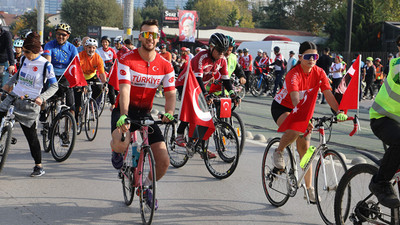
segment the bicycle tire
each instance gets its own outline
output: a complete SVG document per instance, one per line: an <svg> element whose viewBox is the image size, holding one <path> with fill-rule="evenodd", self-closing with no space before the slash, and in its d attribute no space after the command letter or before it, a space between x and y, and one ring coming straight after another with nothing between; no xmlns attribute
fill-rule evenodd
<svg viewBox="0 0 400 225"><path fill-rule="evenodd" d="M5 125L7 126L4 126L1 132L0 143L0 172L1 172L3 168L9 151L11 143L12 135L12 129L10 125Z"/></svg>
<svg viewBox="0 0 400 225"><path fill-rule="evenodd" d="M134 169L131 167L126 167L125 169L121 170L121 180L123 192L124 200L125 205L130 206L133 201L135 189L134 185L133 187L134 181L134 174L132 169Z"/></svg>
<svg viewBox="0 0 400 225"><path fill-rule="evenodd" d="M322 153L323 161L319 158L315 169L314 182L315 191L315 195L320 197L316 197L316 202L319 213L321 217L326 224L334 224L335 219L334 214L333 208L335 195L339 182L341 178L347 170L347 167L343 159L339 153L334 150L327 149ZM325 181L327 182L325 186Z"/></svg>
<svg viewBox="0 0 400 225"><path fill-rule="evenodd" d="M84 109L81 109L81 111L79 111L77 117L77 122L76 120L77 124L77 135L80 135L81 131L82 133L83 127L83 115Z"/></svg>
<svg viewBox="0 0 400 225"><path fill-rule="evenodd" d="M85 107L85 112L84 110L85 116L85 133L88 140L89 141L93 141L95 138L97 134L98 128L98 117L99 119L98 112L98 106L96 102L93 98L91 98L88 103Z"/></svg>
<svg viewBox="0 0 400 225"><path fill-rule="evenodd" d="M156 198L156 172L154 156L149 146L142 149L143 153L142 167L143 169L141 175L141 179L139 187L139 194L140 210L143 224L151 225L152 220L154 215ZM151 204L146 204L149 199L145 198L145 194L147 191L151 191ZM149 177L152 179L150 186L145 186L143 185L147 177Z"/></svg>
<svg viewBox="0 0 400 225"><path fill-rule="evenodd" d="M372 195L368 201L371 203L374 202L378 202L375 196L371 194L368 187L371 180L372 176L378 172L378 167L368 164L358 164L349 169L344 175L339 183L335 198L334 208L335 220L336 224L340 224L340 225L353 223L349 218L360 220L359 214L360 215L368 213L368 209L367 211L360 211L361 207L363 206L362 201L368 197L366 196ZM357 222L357 221L354 221L354 225ZM364 221L358 221L360 223Z"/></svg>
<svg viewBox="0 0 400 225"><path fill-rule="evenodd" d="M236 90L237 97L238 95L240 99L244 99L245 95L246 95L245 86L241 84L240 84L235 88Z"/></svg>
<svg viewBox="0 0 400 225"><path fill-rule="evenodd" d="M239 143L238 138L235 131L228 123L221 121L215 123L215 130L214 132L208 141L202 141L202 156L207 169L215 178L220 179L224 179L232 175L236 168L238 164L239 160ZM208 150L211 154L215 154L216 158L209 158Z"/></svg>
<svg viewBox="0 0 400 225"><path fill-rule="evenodd" d="M255 97L259 97L261 94L262 93L265 81L264 80L262 77L254 77L254 78L250 84L250 90L251 94Z"/></svg>
<svg viewBox="0 0 400 225"><path fill-rule="evenodd" d="M51 152L54 159L58 162L62 162L66 160L71 154L74 148L76 137L76 124L73 114L67 110L63 110L59 115L57 115L53 122L51 129ZM62 130L68 130L68 132L59 132ZM68 134L72 130L72 135Z"/></svg>
<svg viewBox="0 0 400 225"><path fill-rule="evenodd" d="M46 113L47 113L47 116L46 121L41 123L42 125L42 129L41 131L43 148L44 152L49 152L51 151L50 138L50 128L54 117L55 117L54 113L55 114L54 110L50 109L48 109ZM48 107L51 108L51 107L52 106Z"/></svg>
<svg viewBox="0 0 400 225"><path fill-rule="evenodd" d="M263 189L267 199L273 206L280 207L284 205L288 200L290 196L289 193L289 183L287 179L291 173L293 173L294 164L292 155L289 147L286 147L284 151L284 160L286 166L284 170L280 170L275 167L273 161L273 154L275 150L279 145L281 139L277 137L269 141L263 155L261 172ZM286 179L280 179L285 175Z"/></svg>
<svg viewBox="0 0 400 225"><path fill-rule="evenodd" d="M170 164L176 168L180 168L186 164L189 158L187 154L186 148L182 147L179 146L175 144L176 128L176 124L166 124L164 131L164 136L167 149L170 160Z"/></svg>
<svg viewBox="0 0 400 225"><path fill-rule="evenodd" d="M98 110L99 114L98 112L99 116L98 114L99 118L102 114L102 113L104 110L106 104L107 96L106 89L104 89L103 88L102 93L100 96L101 100L100 99L100 104L98 106L99 109Z"/></svg>
<svg viewBox="0 0 400 225"><path fill-rule="evenodd" d="M242 153L245 145L246 137L245 127L243 122L241 118L237 112L233 111L231 114L231 116L229 119L229 123L234 129L235 130L239 140L240 146L239 145L240 151L240 156Z"/></svg>

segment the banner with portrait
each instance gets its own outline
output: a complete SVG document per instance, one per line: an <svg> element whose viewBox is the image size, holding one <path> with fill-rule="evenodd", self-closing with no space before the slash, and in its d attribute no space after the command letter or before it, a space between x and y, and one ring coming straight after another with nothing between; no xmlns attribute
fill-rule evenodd
<svg viewBox="0 0 400 225"><path fill-rule="evenodd" d="M198 20L198 16L196 11L183 10L179 10L179 41L188 42L195 42L196 23Z"/></svg>

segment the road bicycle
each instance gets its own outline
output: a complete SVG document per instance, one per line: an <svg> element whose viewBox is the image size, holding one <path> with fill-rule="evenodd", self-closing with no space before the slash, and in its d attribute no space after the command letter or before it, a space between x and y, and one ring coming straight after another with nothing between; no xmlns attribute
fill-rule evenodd
<svg viewBox="0 0 400 225"><path fill-rule="evenodd" d="M263 68L263 72L257 75L255 73L250 80L250 92L253 96L257 97L261 95L263 92L267 93L268 91L271 95L273 88L275 78L273 74L273 68L268 71L264 70Z"/></svg>
<svg viewBox="0 0 400 225"><path fill-rule="evenodd" d="M46 106L43 112L41 112L44 118L41 122L42 128L40 132L42 136L42 142L44 151L47 152L51 151L53 157L56 161L61 162L66 160L71 154L74 148L76 137L76 124L75 119L71 112L69 107L64 104L65 94L60 95L62 96L55 95L46 101Z"/></svg>
<svg viewBox="0 0 400 225"><path fill-rule="evenodd" d="M85 131L86 136L89 141L93 141L97 134L98 129L99 109L97 103L93 97L92 99L92 85L102 85L102 82L87 81L89 86L80 88L83 92L81 96L81 102L82 106L79 107L77 118L77 131L78 135L81 133L83 126Z"/></svg>
<svg viewBox="0 0 400 225"><path fill-rule="evenodd" d="M340 179L346 171L347 167L341 155L336 151L328 148L326 144L325 137L324 122L337 119L333 116L329 117L324 116L319 118L312 119L315 124L315 129L319 131L320 141L319 146L316 148L307 164L304 167L303 172L299 178L298 163L299 160L295 153L294 144L285 148L283 154L284 161L286 165L284 169L279 169L274 166L273 153L279 147L280 138L274 138L270 140L265 150L262 161L262 168L261 172L263 189L268 200L271 204L277 207L283 206L287 202L289 198L295 196L299 188L304 188L306 198L308 203L311 203L303 180L305 175L313 163L314 159L318 159L315 169L314 180L315 193L318 210L321 217L326 224L331 224L334 222L333 205L333 201L338 184ZM354 128L350 135L351 137L357 131L358 125L358 121L357 116L353 117L349 117L348 120L353 120Z"/></svg>
<svg viewBox="0 0 400 225"><path fill-rule="evenodd" d="M1 172L4 166L10 147L11 144L15 144L16 142L17 141L12 142L12 131L15 123L14 110L14 103L18 97L1 90L2 95L9 96L12 98L11 104L10 105L6 114L2 119L1 121L0 128L1 133L0 134L0 172ZM32 104L36 104L35 100L27 98L27 97L22 100L30 102Z"/></svg>
<svg viewBox="0 0 400 225"><path fill-rule="evenodd" d="M214 122L215 130L211 137L205 141L193 138L189 138L187 141L186 147L181 147L176 144L177 128L177 123L167 124L164 131L164 135L171 165L177 168L184 166L187 163L188 159L193 157L195 153L199 153L204 162L209 173L218 179L224 179L232 175L238 165L240 150L239 141L236 132L229 123L223 121L218 119L214 110L211 113ZM188 129L186 129L185 137L188 137ZM215 158L211 157L213 154ZM212 106L210 106L211 110Z"/></svg>
<svg viewBox="0 0 400 225"><path fill-rule="evenodd" d="M107 82L103 84L103 86L101 94L98 98L99 98L98 110L98 114L99 118L101 116L107 102L107 95L109 90L108 88L108 84Z"/></svg>
<svg viewBox="0 0 400 225"><path fill-rule="evenodd" d="M240 99L244 99L246 93L245 89L245 85L241 84L239 78L236 76L232 75L231 78L232 85L233 89L237 95L238 97L239 95Z"/></svg>
<svg viewBox="0 0 400 225"><path fill-rule="evenodd" d="M399 208L388 208L380 204L375 195L371 193L368 187L373 175L375 175L378 171L378 167L370 164L357 164L348 170L340 180L335 197L334 210L336 224L342 225L347 224L400 224L400 215ZM398 169L391 182L398 195L400 191L400 170ZM366 156L373 161L376 165L380 166L380 160L368 152L358 151L360 153Z"/></svg>
<svg viewBox="0 0 400 225"><path fill-rule="evenodd" d="M148 135L151 130L149 132L149 126L155 124L162 124L162 121L154 121L149 118L144 118L140 120L135 120L127 119L126 122L129 123L139 125L140 127L139 131L131 132L130 134L131 144L137 142L137 132L141 133L142 141L141 145L137 147L140 152L139 160L136 167L133 166L134 157L132 147L128 145L128 147L123 155L123 165L120 171L119 175L121 179L124 199L125 204L129 206L132 202L135 194L135 189L137 189L136 193L139 197L140 211L143 224L151 224L155 210L156 194L156 169L154 156L148 141ZM148 185L144 185L146 178L149 178L152 182ZM125 134L123 134L121 141L125 140ZM145 193L149 191L151 194Z"/></svg>

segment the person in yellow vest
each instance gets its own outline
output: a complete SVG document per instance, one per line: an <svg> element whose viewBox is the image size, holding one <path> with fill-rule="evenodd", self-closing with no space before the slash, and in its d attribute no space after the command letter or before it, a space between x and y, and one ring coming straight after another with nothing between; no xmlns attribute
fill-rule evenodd
<svg viewBox="0 0 400 225"><path fill-rule="evenodd" d="M381 65L381 60L380 58L376 58L374 62L374 64L376 68L376 78L374 82L379 92L381 85L382 87L382 83L384 78L383 70L384 70L382 63Z"/></svg>
<svg viewBox="0 0 400 225"><path fill-rule="evenodd" d="M400 165L400 82L400 58L395 58L390 61L390 66L389 73L376 97L369 112L370 116L370 125L373 132L383 143L389 146L385 153L384 153L378 173L373 176L369 185L370 191L377 197L379 202L383 205L391 208L400 207L400 202L395 193L392 185L390 181L399 167Z"/></svg>

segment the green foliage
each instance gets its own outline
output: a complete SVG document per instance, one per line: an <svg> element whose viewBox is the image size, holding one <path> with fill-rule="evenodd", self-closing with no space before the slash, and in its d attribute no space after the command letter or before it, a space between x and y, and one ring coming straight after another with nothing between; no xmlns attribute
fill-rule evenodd
<svg viewBox="0 0 400 225"><path fill-rule="evenodd" d="M261 6L260 12L264 12L256 16L261 19L258 25L262 27L269 28L284 29L290 29L293 23L294 16L294 11L296 4L296 0L272 0L268 5L264 6L259 5Z"/></svg>
<svg viewBox="0 0 400 225"><path fill-rule="evenodd" d="M197 2L199 1L197 0L188 0L185 5L184 8L186 10L194 10L194 7Z"/></svg>
<svg viewBox="0 0 400 225"><path fill-rule="evenodd" d="M88 26L104 26L117 27L122 28L123 15L123 11L119 5L117 4L115 0L87 0L83 1L79 0L64 0L62 4L61 15L62 20L70 25L74 36L86 36Z"/></svg>
<svg viewBox="0 0 400 225"><path fill-rule="evenodd" d="M15 35L21 36L25 35L28 31L37 31L37 19L38 13L37 9L32 10L34 11L24 13L24 14L20 16L18 20L10 26L10 31ZM48 19L48 15L45 15L44 28L44 33L43 33L45 37L48 36L49 32L52 31L52 26L51 28L48 24L50 23Z"/></svg>
<svg viewBox="0 0 400 225"><path fill-rule="evenodd" d="M134 11L134 16L133 14L134 20L133 24L134 28L135 29L139 29L141 24L143 21L143 19L141 15L142 11L140 8L135 8Z"/></svg>

